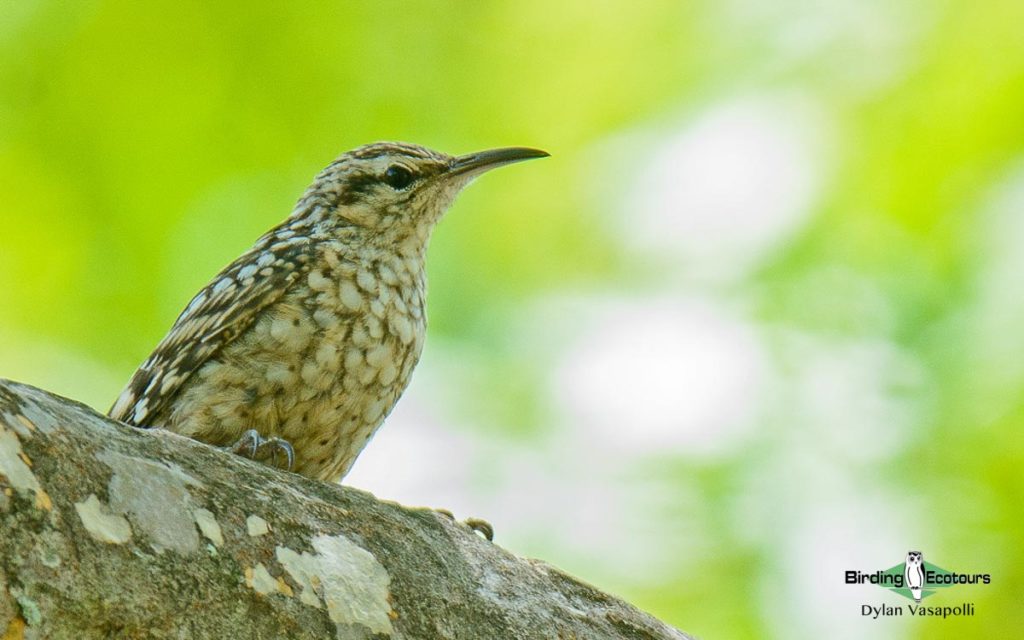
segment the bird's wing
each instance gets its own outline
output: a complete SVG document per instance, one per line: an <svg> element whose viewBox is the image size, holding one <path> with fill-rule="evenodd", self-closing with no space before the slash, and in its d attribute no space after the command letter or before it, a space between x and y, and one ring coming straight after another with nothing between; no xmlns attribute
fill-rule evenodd
<svg viewBox="0 0 1024 640"><path fill-rule="evenodd" d="M203 289L195 296L154 351L135 373L110 410L109 417L139 426L156 426L147 424L147 419L158 415L169 406L187 379L216 353L242 333L255 321L260 311L280 298L308 268L310 249L308 238L298 238L272 243L272 238L266 237L253 248L226 267Z"/></svg>

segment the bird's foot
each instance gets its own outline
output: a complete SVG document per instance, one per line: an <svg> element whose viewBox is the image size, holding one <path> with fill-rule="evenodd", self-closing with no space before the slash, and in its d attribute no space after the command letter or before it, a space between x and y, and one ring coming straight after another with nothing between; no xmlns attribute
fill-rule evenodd
<svg viewBox="0 0 1024 640"><path fill-rule="evenodd" d="M488 542L493 542L494 534L494 528L490 523L482 519L476 518L468 518L460 523L477 533L481 534ZM454 521L456 521L452 512L446 509L433 509L438 513Z"/></svg>
<svg viewBox="0 0 1024 640"><path fill-rule="evenodd" d="M278 466L277 460L279 453L283 454L285 459L285 470L291 471L294 465L294 449L288 441L278 437L264 438L253 428L244 433L236 443L226 448L230 452L248 457L254 460L268 451L273 466Z"/></svg>
<svg viewBox="0 0 1024 640"><path fill-rule="evenodd" d="M462 523L474 531L484 536L487 541L493 542L494 536L494 529L492 525L485 520L477 518L468 518Z"/></svg>

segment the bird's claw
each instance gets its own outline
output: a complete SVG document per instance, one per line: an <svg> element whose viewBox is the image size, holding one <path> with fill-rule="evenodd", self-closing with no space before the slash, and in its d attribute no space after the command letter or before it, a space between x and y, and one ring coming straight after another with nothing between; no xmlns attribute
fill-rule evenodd
<svg viewBox="0 0 1024 640"><path fill-rule="evenodd" d="M477 533L481 534L488 542L493 542L494 534L494 527L488 522L479 518L468 518L460 523ZM438 508L433 510L453 521L455 521L454 515L449 509Z"/></svg>
<svg viewBox="0 0 1024 640"><path fill-rule="evenodd" d="M294 465L294 449L288 441L278 437L264 438L254 429L250 429L233 445L227 448L231 452L254 459L263 451L269 450L272 466L277 466L278 453L282 452L285 456L286 470L291 471Z"/></svg>
<svg viewBox="0 0 1024 640"><path fill-rule="evenodd" d="M483 535L486 540L493 543L494 533L494 528L490 523L482 519L476 518L468 518L462 523L474 531Z"/></svg>

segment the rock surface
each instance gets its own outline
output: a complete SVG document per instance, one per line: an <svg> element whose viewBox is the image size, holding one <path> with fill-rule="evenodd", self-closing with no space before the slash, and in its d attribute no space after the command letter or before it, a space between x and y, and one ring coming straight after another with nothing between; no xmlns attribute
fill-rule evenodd
<svg viewBox="0 0 1024 640"><path fill-rule="evenodd" d="M437 512L380 501L365 492L284 473L167 432L137 430L112 421L82 405L26 385L0 380L0 638L174 638L503 639L562 638L684 639L689 637L627 604L538 561L519 558Z"/></svg>

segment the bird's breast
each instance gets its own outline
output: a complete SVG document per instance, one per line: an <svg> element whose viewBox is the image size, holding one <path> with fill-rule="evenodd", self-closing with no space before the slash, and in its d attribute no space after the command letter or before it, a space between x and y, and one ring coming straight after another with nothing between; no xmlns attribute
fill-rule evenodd
<svg viewBox="0 0 1024 640"><path fill-rule="evenodd" d="M265 436L280 436L290 441L296 452L296 472L332 481L344 474L405 389L421 353L425 336L424 283L422 275L399 257L364 261L345 260L334 252L323 257L243 335L229 345L218 358L203 367L182 405L180 431L189 435L219 433L216 444L225 444L252 427Z"/></svg>

